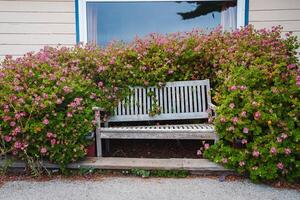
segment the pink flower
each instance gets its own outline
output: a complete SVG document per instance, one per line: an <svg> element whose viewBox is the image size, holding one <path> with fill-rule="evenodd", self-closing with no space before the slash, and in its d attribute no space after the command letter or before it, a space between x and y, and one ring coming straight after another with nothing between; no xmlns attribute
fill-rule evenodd
<svg viewBox="0 0 300 200"><path fill-rule="evenodd" d="M253 156L257 158L258 156L259 158L260 153L258 152L260 151L254 150L252 153Z"/></svg>
<svg viewBox="0 0 300 200"><path fill-rule="evenodd" d="M205 150L209 149L210 145L207 143L204 144L204 149L207 149Z"/></svg>
<svg viewBox="0 0 300 200"><path fill-rule="evenodd" d="M277 137L277 142L281 143L283 140L281 137Z"/></svg>
<svg viewBox="0 0 300 200"><path fill-rule="evenodd" d="M15 136L19 133L21 132L21 127L19 126L17 127L13 130L12 135Z"/></svg>
<svg viewBox="0 0 300 200"><path fill-rule="evenodd" d="M286 67L289 69L294 69L296 66L296 64L290 64Z"/></svg>
<svg viewBox="0 0 300 200"><path fill-rule="evenodd" d="M103 87L104 85L105 84L101 81L98 82L98 87Z"/></svg>
<svg viewBox="0 0 300 200"><path fill-rule="evenodd" d="M300 86L300 82L299 79L296 83L297 86Z"/></svg>
<svg viewBox="0 0 300 200"><path fill-rule="evenodd" d="M281 170L284 168L284 164L280 162L277 164L277 168Z"/></svg>
<svg viewBox="0 0 300 200"><path fill-rule="evenodd" d="M242 144L247 144L249 142L245 139L242 139Z"/></svg>
<svg viewBox="0 0 300 200"><path fill-rule="evenodd" d="M51 132L47 132L47 136L48 138L52 138L53 137L53 133Z"/></svg>
<svg viewBox="0 0 300 200"><path fill-rule="evenodd" d="M261 113L258 111L254 113L254 117L256 121L257 120L261 118Z"/></svg>
<svg viewBox="0 0 300 200"><path fill-rule="evenodd" d="M16 125L16 122L12 121L11 123L10 121L10 126L13 127Z"/></svg>
<svg viewBox="0 0 300 200"><path fill-rule="evenodd" d="M17 140L14 144L14 146L16 149L20 149L22 147L22 143L18 141Z"/></svg>
<svg viewBox="0 0 300 200"><path fill-rule="evenodd" d="M201 156L202 155L202 151L201 150L197 150L196 154L198 155L196 156Z"/></svg>
<svg viewBox="0 0 300 200"><path fill-rule="evenodd" d="M277 149L274 147L273 146L270 150L271 155L272 154L276 154L277 153Z"/></svg>
<svg viewBox="0 0 300 200"><path fill-rule="evenodd" d="M61 104L62 102L62 100L61 99L57 99L56 102L56 104Z"/></svg>
<svg viewBox="0 0 300 200"><path fill-rule="evenodd" d="M51 141L51 145L55 145L56 143L56 139L51 139L50 143Z"/></svg>
<svg viewBox="0 0 300 200"><path fill-rule="evenodd" d="M243 128L243 133L248 134L249 133L249 129L246 127Z"/></svg>
<svg viewBox="0 0 300 200"><path fill-rule="evenodd" d="M234 103L230 103L229 106L232 110L235 106L235 104Z"/></svg>
<svg viewBox="0 0 300 200"><path fill-rule="evenodd" d="M171 69L170 68L167 72L168 75L170 75L174 73L175 72Z"/></svg>
<svg viewBox="0 0 300 200"><path fill-rule="evenodd" d="M284 151L286 155L289 155L291 153L291 149L287 148L285 148Z"/></svg>
<svg viewBox="0 0 300 200"><path fill-rule="evenodd" d="M239 163L239 167L240 165L241 167L245 165L245 162L244 161L240 161Z"/></svg>
<svg viewBox="0 0 300 200"><path fill-rule="evenodd" d="M242 91L246 90L247 87L243 85L241 86L240 87L241 92Z"/></svg>
<svg viewBox="0 0 300 200"><path fill-rule="evenodd" d="M96 98L96 94L95 93L91 93L90 98L91 99L95 99Z"/></svg>
<svg viewBox="0 0 300 200"><path fill-rule="evenodd" d="M114 65L115 63L115 62L114 58L112 58L109 63L110 65Z"/></svg>
<svg viewBox="0 0 300 200"><path fill-rule="evenodd" d="M221 162L225 164L228 163L228 159L226 158L222 158Z"/></svg>
<svg viewBox="0 0 300 200"><path fill-rule="evenodd" d="M63 89L65 93L70 93L72 91L71 88L67 87L69 86L64 86Z"/></svg>
<svg viewBox="0 0 300 200"><path fill-rule="evenodd" d="M225 123L226 122L226 118L222 117L220 120L221 123Z"/></svg>
<svg viewBox="0 0 300 200"><path fill-rule="evenodd" d="M230 87L231 92L232 91L234 91L238 88L234 85Z"/></svg>
<svg viewBox="0 0 300 200"><path fill-rule="evenodd" d="M67 115L67 117L72 117L74 115L72 113L68 112Z"/></svg>
<svg viewBox="0 0 300 200"><path fill-rule="evenodd" d="M289 136L287 134L283 133L281 134L281 138L285 139Z"/></svg>
<svg viewBox="0 0 300 200"><path fill-rule="evenodd" d="M4 135L4 139L6 142L10 142L12 138L11 136L7 135L5 137Z"/></svg>
<svg viewBox="0 0 300 200"><path fill-rule="evenodd" d="M97 72L103 72L105 69L105 67L103 66L99 66L97 70Z"/></svg>
<svg viewBox="0 0 300 200"><path fill-rule="evenodd" d="M40 149L40 153L42 154L46 154L47 152L47 148L43 147Z"/></svg>
<svg viewBox="0 0 300 200"><path fill-rule="evenodd" d="M242 117L247 117L247 112L246 111L242 111L241 114Z"/></svg>
<svg viewBox="0 0 300 200"><path fill-rule="evenodd" d="M233 124L235 124L236 125L238 121L238 117L233 117L232 120Z"/></svg>
<svg viewBox="0 0 300 200"><path fill-rule="evenodd" d="M17 120L21 118L21 114L20 113L16 113L15 116L15 117Z"/></svg>
<svg viewBox="0 0 300 200"><path fill-rule="evenodd" d="M43 121L43 124L48 125L49 123L49 121L46 117Z"/></svg>

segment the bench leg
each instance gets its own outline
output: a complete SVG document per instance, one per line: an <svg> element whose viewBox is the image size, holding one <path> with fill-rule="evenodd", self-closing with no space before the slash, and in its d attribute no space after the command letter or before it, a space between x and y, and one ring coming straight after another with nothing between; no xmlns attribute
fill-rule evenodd
<svg viewBox="0 0 300 200"><path fill-rule="evenodd" d="M97 152L97 157L102 157L102 142L100 134L100 131L96 130L96 138Z"/></svg>

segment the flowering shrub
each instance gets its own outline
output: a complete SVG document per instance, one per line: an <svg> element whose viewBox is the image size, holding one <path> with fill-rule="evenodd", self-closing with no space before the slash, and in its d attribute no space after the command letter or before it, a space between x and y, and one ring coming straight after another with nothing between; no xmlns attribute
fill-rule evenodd
<svg viewBox="0 0 300 200"><path fill-rule="evenodd" d="M84 76L76 65L62 65L57 59L57 55L63 54L68 50L63 48L59 50L45 48L44 50L34 55L29 54L21 58L14 60L8 57L3 63L3 67L0 72L0 89L1 93L0 100L0 119L1 153L10 153L21 158L25 158L28 156L38 159L45 157L62 166L85 155L85 134L92 129L92 111L86 107L90 105L88 97L93 90L93 82Z"/></svg>
<svg viewBox="0 0 300 200"><path fill-rule="evenodd" d="M270 41L266 39L265 43L271 43L273 50L269 53L276 55L276 49L284 49L288 52L292 50L292 52L284 54L286 57L272 57L267 54L260 56L250 57L253 61L244 65L236 65L232 64L226 68L227 75L215 96L218 105L217 114L215 121L217 132L220 138L220 142L209 149L203 154L207 157L228 167L236 169L238 172L248 174L252 180L272 180L280 178L285 178L290 181L295 180L299 180L300 174L300 98L300 69L296 62L297 60L294 56L294 51L298 46L293 37L281 42L277 37ZM290 44L296 45L290 48ZM220 73L223 79L224 74ZM251 52L251 46L248 51ZM277 45L273 44L277 41Z"/></svg>
<svg viewBox="0 0 300 200"><path fill-rule="evenodd" d="M240 160L244 167L242 172L248 172L249 161L253 162L252 152L256 160L260 159L263 153L260 148L254 149L254 140L258 148L263 146L257 142L271 141L262 137L263 133L281 138L278 134L284 133L289 137L282 139L281 145L285 144L285 151L289 154L287 158L295 158L292 167L296 168L297 137L295 136L299 127L297 112L299 108L297 96L299 81L296 75L296 65L289 65L297 62L295 56L295 49L298 48L295 38L290 36L286 39L281 38L280 28L275 28L269 31L265 30L255 30L251 26L229 33L218 29L208 34L197 30L187 33L178 33L167 35L152 34L142 39L136 38L131 44L113 43L105 48L98 48L92 45L78 45L73 48L54 48L46 47L36 54L28 53L23 58L12 59L8 57L4 60L0 69L0 135L1 141L0 150L2 154L9 152L21 158L33 157L37 159L46 158L63 166L84 156L87 142L84 137L87 132L93 130L93 114L91 109L93 105L101 106L110 113L119 100L130 94L129 86L145 86L156 85L160 86L169 81L203 79L210 78L214 90L216 103L220 106L218 113L220 117L216 119L216 125L221 137L220 143L216 146L204 146L206 156L217 161L223 160L229 166L238 167L232 164L232 159L229 155L236 151L238 155L251 149L251 153L242 154L250 156ZM282 149L272 145L268 151L273 147L271 154L280 168L286 169L288 162L281 160ZM250 108L246 100L256 101L260 109ZM285 94L276 84L283 84L284 79L288 81ZM277 107L282 108L280 94L283 98L282 105L289 107L287 112L281 111L277 113ZM156 106L151 115L159 114L160 109ZM262 126L263 120L271 121L272 125ZM269 88L275 88L279 93L270 93ZM243 144L238 149L236 142L241 140ZM266 114L272 108L274 115L269 114L271 119ZM271 77L282 78L275 83ZM241 129L244 134L248 134L250 138L242 136ZM289 127L283 132L279 127ZM286 72L288 64L292 69ZM279 126L280 122L289 124ZM243 95L242 102L239 95ZM289 94L294 97L288 99ZM280 171L276 168L278 176ZM240 110L246 105L245 110ZM226 151L228 156L223 156ZM220 152L215 151L219 148Z"/></svg>

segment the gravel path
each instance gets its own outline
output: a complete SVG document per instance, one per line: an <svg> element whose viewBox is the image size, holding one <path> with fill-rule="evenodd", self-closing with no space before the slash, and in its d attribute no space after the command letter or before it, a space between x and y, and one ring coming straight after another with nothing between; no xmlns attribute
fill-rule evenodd
<svg viewBox="0 0 300 200"><path fill-rule="evenodd" d="M42 182L24 181L17 181L9 182L0 188L0 200L85 200L126 200L146 200L150 199L159 200L187 200L191 199L196 200L202 199L209 200L231 200L236 199L241 200L245 199L258 200L287 200L300 199L300 193L295 190L279 189L272 188L268 186L255 184L245 181L221 182L215 179L201 178L169 179L152 178L148 179L124 177L114 177L96 181L74 181L58 180Z"/></svg>

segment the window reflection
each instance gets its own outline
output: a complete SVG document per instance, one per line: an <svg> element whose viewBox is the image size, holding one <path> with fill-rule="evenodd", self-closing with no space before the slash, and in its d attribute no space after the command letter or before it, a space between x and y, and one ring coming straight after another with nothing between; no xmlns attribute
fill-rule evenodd
<svg viewBox="0 0 300 200"><path fill-rule="evenodd" d="M87 3L87 24L88 42L93 42L99 44L97 45L105 46L110 42L114 40L129 42L136 36L142 37L154 32L163 34L181 31L190 31L194 29L199 28L206 31L210 31L220 25L226 30L235 29L236 27L236 1L188 1L173 2L167 1L169 2L91 2Z"/></svg>

